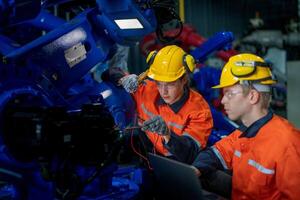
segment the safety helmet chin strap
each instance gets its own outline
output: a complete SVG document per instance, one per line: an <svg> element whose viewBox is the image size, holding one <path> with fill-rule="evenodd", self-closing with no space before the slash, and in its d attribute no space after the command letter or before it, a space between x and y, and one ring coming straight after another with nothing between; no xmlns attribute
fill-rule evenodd
<svg viewBox="0 0 300 200"><path fill-rule="evenodd" d="M259 92L271 92L271 86L269 85L261 84L257 82L253 81L242 80L241 82L240 80L240 84L243 85L247 85L247 86L251 85L253 88Z"/></svg>

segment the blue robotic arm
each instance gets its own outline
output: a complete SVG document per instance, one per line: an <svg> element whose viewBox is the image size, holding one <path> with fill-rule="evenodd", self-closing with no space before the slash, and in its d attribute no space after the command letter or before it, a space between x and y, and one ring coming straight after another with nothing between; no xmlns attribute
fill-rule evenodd
<svg viewBox="0 0 300 200"><path fill-rule="evenodd" d="M234 36L232 32L218 32L203 43L189 53L195 58L198 63L200 63L204 62L207 58L208 55L216 51L221 50L227 50L231 48L232 43L234 39Z"/></svg>
<svg viewBox="0 0 300 200"><path fill-rule="evenodd" d="M111 49L116 42L123 44L135 44L142 36L155 30L155 18L153 12L149 11L141 11L131 0L123 1L103 1L97 1L99 8L88 9L69 22L63 23L63 21L53 16L42 10L35 19L27 20L23 22L43 29L50 30L47 34L36 39L18 48L13 49L8 40L4 34L1 42L4 44L0 51L3 55L4 64L20 60L30 61L38 66L43 73L42 73L54 86L58 90L62 93L83 76L94 66L98 63L107 60ZM19 41L10 41L17 44Z"/></svg>
<svg viewBox="0 0 300 200"><path fill-rule="evenodd" d="M25 182L30 191L36 190L35 196L27 193L27 199L54 199L53 183L49 184L40 178L39 167L34 163L27 164L15 159L10 153L3 142L2 136L3 120L3 111L10 110L10 106L16 103L26 106L41 107L63 106L69 109L76 109L89 101L82 94L87 94L92 96L112 87L108 85L94 85L88 94L86 86L76 94L70 95L71 91L95 65L106 62L114 52L116 43L128 45L135 44L145 35L156 30L156 18L151 8L142 9L140 5L146 1L116 0L98 0L95 7L86 9L70 21L66 21L49 13L47 8L53 4L72 1L47 1L33 0L29 1L17 0L0 0L0 53L1 57L0 66L0 152L0 174L14 175L14 171L20 172L19 182ZM125 120L122 111L113 97L112 97L107 99L110 111L116 114L114 118L121 121ZM120 92L118 88L113 88L112 92ZM31 177L32 172L39 175ZM97 191L97 195L102 195L101 191ZM33 29L34 35L29 31ZM121 127L126 126L120 122ZM14 180L11 184L16 185ZM110 171L108 176L112 176Z"/></svg>

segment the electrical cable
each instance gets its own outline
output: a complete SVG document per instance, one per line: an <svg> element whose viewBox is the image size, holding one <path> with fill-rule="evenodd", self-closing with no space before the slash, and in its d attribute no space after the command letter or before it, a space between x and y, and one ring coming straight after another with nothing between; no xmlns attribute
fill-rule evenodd
<svg viewBox="0 0 300 200"><path fill-rule="evenodd" d="M134 152L143 159L145 160L149 170L153 170L153 168L152 168L148 159L149 158L147 158L140 153L136 150L133 144L133 131L132 129L131 136L131 147Z"/></svg>

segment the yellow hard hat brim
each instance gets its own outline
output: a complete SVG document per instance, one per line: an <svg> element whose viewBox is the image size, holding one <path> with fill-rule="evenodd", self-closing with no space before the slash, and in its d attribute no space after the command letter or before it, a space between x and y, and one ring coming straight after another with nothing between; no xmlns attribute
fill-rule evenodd
<svg viewBox="0 0 300 200"><path fill-rule="evenodd" d="M213 89L217 89L227 87L234 85L238 82L238 80L234 82L231 81L230 83L226 84L220 84L212 87Z"/></svg>
<svg viewBox="0 0 300 200"><path fill-rule="evenodd" d="M226 86L221 85L217 85L212 87L213 89L217 89L225 87Z"/></svg>
<svg viewBox="0 0 300 200"><path fill-rule="evenodd" d="M183 69L181 72L174 76L175 75L170 76L166 75L165 76L163 75L159 75L156 73L152 73L150 69L149 72L147 74L148 77L154 80L158 81L167 82L171 82L175 81L181 77L182 77L185 72Z"/></svg>

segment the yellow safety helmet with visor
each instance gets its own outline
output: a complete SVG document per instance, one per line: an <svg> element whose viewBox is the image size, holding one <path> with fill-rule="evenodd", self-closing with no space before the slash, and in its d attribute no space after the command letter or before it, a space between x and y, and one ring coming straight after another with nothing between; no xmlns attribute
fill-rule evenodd
<svg viewBox="0 0 300 200"><path fill-rule="evenodd" d="M195 67L195 61L193 57L185 52L184 50L179 47L175 45L170 45L165 47L158 51L154 51L150 52L146 60L146 61L149 66L149 70L147 74L148 77L156 81L171 82L176 80L183 76L186 72L190 73L194 71Z"/></svg>
<svg viewBox="0 0 300 200"><path fill-rule="evenodd" d="M257 84L266 85L271 85L276 83L272 75L271 69L269 64L267 63L260 57L252 54L245 53L243 54L239 54L231 57L224 67L222 71L219 85L212 87L215 88L222 88L226 87L231 86L239 82L242 83L245 81L249 81L253 82Z"/></svg>

